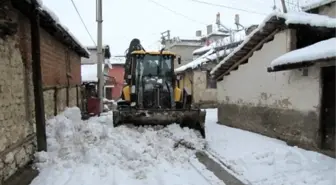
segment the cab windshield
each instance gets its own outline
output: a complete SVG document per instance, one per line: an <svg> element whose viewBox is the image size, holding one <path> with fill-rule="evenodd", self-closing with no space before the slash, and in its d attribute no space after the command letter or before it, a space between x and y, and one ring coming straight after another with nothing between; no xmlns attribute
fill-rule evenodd
<svg viewBox="0 0 336 185"><path fill-rule="evenodd" d="M167 77L171 76L172 70L172 56L162 56L160 60L160 55L144 55L137 58L137 65L140 67L136 68L140 70L139 72L141 75L142 76L150 76Z"/></svg>

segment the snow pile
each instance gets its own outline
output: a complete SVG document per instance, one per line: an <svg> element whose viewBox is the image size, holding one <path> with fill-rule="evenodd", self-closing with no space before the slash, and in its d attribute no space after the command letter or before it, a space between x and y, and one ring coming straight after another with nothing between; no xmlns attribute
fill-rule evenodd
<svg viewBox="0 0 336 185"><path fill-rule="evenodd" d="M262 30L265 25L265 23L269 21L272 17L276 17L285 19L285 24L295 24L308 25L317 27L336 28L336 18L332 18L327 16L314 14L311 14L303 12L291 12L287 13L273 12L265 18L263 22L253 31L251 32L239 46L235 48L233 52L232 52L227 56L218 64L214 67L210 73L212 75L229 59L233 56L244 47L245 44L249 42L253 35Z"/></svg>
<svg viewBox="0 0 336 185"><path fill-rule="evenodd" d="M335 185L335 169L336 161L332 158L319 153L305 150L295 147L288 146L285 142L242 130L224 126L216 123L217 109L207 110L207 138L210 150L213 153L223 161L234 174L254 185L304 185Z"/></svg>
<svg viewBox="0 0 336 185"><path fill-rule="evenodd" d="M274 68L273 67L285 64L289 64L302 62L309 61L314 61L322 59L326 59L336 57L336 38L332 38L314 44L300 49L289 52L279 57L272 61L270 67Z"/></svg>
<svg viewBox="0 0 336 185"><path fill-rule="evenodd" d="M302 10L304 11L308 11L312 9L314 9L327 4L331 3L336 1L336 0L306 0L306 3L302 6Z"/></svg>
<svg viewBox="0 0 336 185"><path fill-rule="evenodd" d="M36 154L36 165L40 171L40 175L33 181L31 185L65 184L70 185L80 184L85 185L100 184L104 185L111 184L166 184L165 182L180 184L207 184L199 177L195 176L197 172L191 168L189 161L196 151L204 148L205 142L195 131L186 128L182 129L177 125L171 125L164 128L140 127L132 128L124 126L113 128L112 123L112 114L110 112L104 116L91 118L87 121L80 121L80 113L78 108L70 108L47 122L47 130L48 152L41 152ZM187 178L193 175L195 178Z"/></svg>

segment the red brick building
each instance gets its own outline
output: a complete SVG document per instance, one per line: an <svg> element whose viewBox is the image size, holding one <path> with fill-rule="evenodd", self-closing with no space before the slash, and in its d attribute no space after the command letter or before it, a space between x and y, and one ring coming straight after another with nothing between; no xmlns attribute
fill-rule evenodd
<svg viewBox="0 0 336 185"><path fill-rule="evenodd" d="M124 75L124 71L125 57L123 56L115 56L111 57L105 57L103 69L104 74L105 78L104 91L104 96L106 99L113 100L117 100L119 99L121 95L121 91L123 87ZM97 75L97 52L96 48L92 47L88 47L89 50L91 54L90 58L82 58L82 64L81 68L82 82L98 82ZM111 52L107 48L108 53ZM110 63L111 65L108 64Z"/></svg>
<svg viewBox="0 0 336 185"><path fill-rule="evenodd" d="M112 90L111 94L113 100L118 100L121 96L121 92L124 85L124 70L125 58L123 57L112 57L110 60L111 65L112 63L112 68L109 68L108 75L114 79L114 84L110 87L112 87L111 92Z"/></svg>

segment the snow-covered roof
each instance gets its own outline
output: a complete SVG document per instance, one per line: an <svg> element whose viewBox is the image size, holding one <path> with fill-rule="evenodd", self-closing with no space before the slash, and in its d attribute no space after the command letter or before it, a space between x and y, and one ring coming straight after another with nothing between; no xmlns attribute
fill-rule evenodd
<svg viewBox="0 0 336 185"><path fill-rule="evenodd" d="M273 12L265 18L263 22L258 26L258 28L251 32L240 45L236 48L217 65L214 67L210 73L212 75L217 79L224 74L220 71L223 71L227 74L237 62L241 63L247 60L246 56L250 57L253 53L249 52L252 50L249 48L260 49L264 43L269 42L277 32L285 26L292 25L307 25L313 27L327 28L332 30L336 28L336 19L327 16L307 13L303 12L293 12L287 13Z"/></svg>
<svg viewBox="0 0 336 185"><path fill-rule="evenodd" d="M89 57L90 53L78 40L69 30L67 27L62 24L56 14L51 10L48 7L44 6L42 0L38 0L39 11L40 17L40 24L42 28L43 28L52 35L56 37L62 42L67 45L71 45L74 51L75 51L80 55L83 57ZM13 3L14 7L21 11L21 12L26 15L30 15L28 11L30 6L31 1L30 0L26 0L24 1L13 1ZM57 33L59 34L54 34Z"/></svg>
<svg viewBox="0 0 336 185"><path fill-rule="evenodd" d="M209 50L209 51L198 58L176 69L175 70L176 73L180 73L183 72L188 69L194 69L201 65L203 65L209 62L217 59L217 57L220 58L222 58L230 52L230 49L225 50L221 50L216 53L214 49Z"/></svg>
<svg viewBox="0 0 336 185"><path fill-rule="evenodd" d="M288 66L292 64L297 64L297 66L306 66L313 65L315 62L328 60L336 58L336 38L333 38L321 41L309 46L289 52L279 57L272 61L270 66L267 71L272 71L274 70L279 71L280 69L276 70L276 68L283 68L284 66Z"/></svg>
<svg viewBox="0 0 336 185"><path fill-rule="evenodd" d="M185 46L200 47L202 44L202 42L200 37L183 37L181 40L180 37L174 37L174 38L168 41L167 40L167 44L169 47L178 46Z"/></svg>
<svg viewBox="0 0 336 185"><path fill-rule="evenodd" d="M98 81L97 74L97 64L89 64L85 65L81 65L81 74L82 82L96 82ZM102 69L104 71L105 66L103 64Z"/></svg>
<svg viewBox="0 0 336 185"><path fill-rule="evenodd" d="M309 3L304 4L301 8L302 8L303 11L307 11L323 6L329 4L333 2L336 2L336 0L310 0Z"/></svg>
<svg viewBox="0 0 336 185"><path fill-rule="evenodd" d="M210 49L220 47L228 44L232 42L231 41L230 37L224 37L226 38L219 39L214 42L213 42L208 45L206 45L193 51L193 55L199 55L204 53L210 50ZM245 38L245 33L244 31L240 31L242 32L235 33L233 37L233 40L234 42L242 40Z"/></svg>
<svg viewBox="0 0 336 185"><path fill-rule="evenodd" d="M81 63L84 64L96 64L97 62L97 47L95 46L87 46L86 48L88 49L91 54L89 58L81 58ZM110 55L110 51L108 45L106 45L103 47L103 51L104 53L106 48L107 50L107 51ZM107 57L111 57L109 56L108 56L104 58L107 59Z"/></svg>
<svg viewBox="0 0 336 185"><path fill-rule="evenodd" d="M112 56L110 59L109 63L113 65L113 64L116 65L117 64L124 65L126 61L126 58L122 56L120 57Z"/></svg>

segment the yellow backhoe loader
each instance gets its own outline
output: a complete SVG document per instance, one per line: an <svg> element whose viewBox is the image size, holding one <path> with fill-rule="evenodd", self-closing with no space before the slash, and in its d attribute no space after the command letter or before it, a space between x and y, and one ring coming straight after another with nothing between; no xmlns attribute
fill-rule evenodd
<svg viewBox="0 0 336 185"><path fill-rule="evenodd" d="M122 90L121 100L118 101L117 109L113 111L113 123L115 127L125 124L142 125L167 125L175 123L180 125L182 127L188 127L199 131L201 136L205 138L205 125L204 125L206 113L200 109L192 107L192 97L182 90L176 86L177 77L174 72L174 61L181 62L181 58L171 52L163 50L157 51L146 51L141 45L139 39L133 39L130 44L129 48L126 52L125 74L124 78L126 83Z"/></svg>

